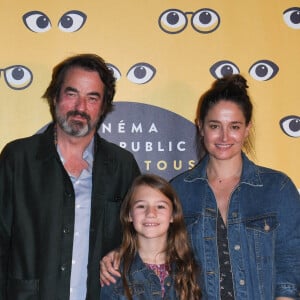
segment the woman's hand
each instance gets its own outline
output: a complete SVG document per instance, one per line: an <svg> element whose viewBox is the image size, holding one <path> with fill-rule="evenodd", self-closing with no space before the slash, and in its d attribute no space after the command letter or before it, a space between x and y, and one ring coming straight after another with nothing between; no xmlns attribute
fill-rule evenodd
<svg viewBox="0 0 300 300"><path fill-rule="evenodd" d="M118 250L114 250L110 252L105 256L104 256L100 262L100 283L102 288L105 285L110 285L110 283L116 283L114 276L116 277L120 277L121 275L119 271L118 271L120 263L120 256Z"/></svg>

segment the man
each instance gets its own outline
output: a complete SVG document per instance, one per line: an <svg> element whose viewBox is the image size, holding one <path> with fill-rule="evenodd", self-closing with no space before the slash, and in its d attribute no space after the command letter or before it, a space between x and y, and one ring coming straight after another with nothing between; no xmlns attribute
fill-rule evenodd
<svg viewBox="0 0 300 300"><path fill-rule="evenodd" d="M115 92L115 79L103 60L99 56L91 54L81 54L67 59L56 66L53 71L52 80L43 97L47 99L53 121L43 133L9 143L3 150L0 157L0 300L34 299L47 300L88 300L99 299L100 292L99 277L99 262L102 256L121 243L121 226L119 220L119 210L121 202L133 180L140 172L134 157L127 151L98 137L97 130L108 112L112 111L112 102Z"/></svg>

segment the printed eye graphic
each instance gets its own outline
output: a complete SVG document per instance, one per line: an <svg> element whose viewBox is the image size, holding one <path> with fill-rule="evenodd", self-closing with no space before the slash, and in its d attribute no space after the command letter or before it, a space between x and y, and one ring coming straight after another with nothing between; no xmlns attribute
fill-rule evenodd
<svg viewBox="0 0 300 300"><path fill-rule="evenodd" d="M300 137L300 117L291 115L292 116L287 116L281 119L280 122L280 126L283 132L287 135L291 137L296 137L296 138Z"/></svg>
<svg viewBox="0 0 300 300"><path fill-rule="evenodd" d="M220 18L218 14L218 13L211 9L201 9L194 13L191 20L192 25L195 30L201 33L210 33L214 31L219 27L220 23Z"/></svg>
<svg viewBox="0 0 300 300"><path fill-rule="evenodd" d="M226 75L234 74L238 74L240 73L239 69L233 62L225 60L217 62L211 66L210 71L211 74L214 78L219 79L225 76Z"/></svg>
<svg viewBox="0 0 300 300"><path fill-rule="evenodd" d="M23 21L27 28L32 31L37 33L41 33L49 31L51 28L51 23L49 19L43 12L37 11L30 11L23 15Z"/></svg>
<svg viewBox="0 0 300 300"><path fill-rule="evenodd" d="M300 29L300 7L293 7L284 11L283 16L284 21L290 28L295 29Z"/></svg>
<svg viewBox="0 0 300 300"><path fill-rule="evenodd" d="M261 60L256 62L250 67L249 72L249 74L255 79L259 81L266 81L271 79L277 75L279 68L276 64L271 61L267 60Z"/></svg>
<svg viewBox="0 0 300 300"><path fill-rule="evenodd" d="M27 67L20 65L16 65L8 67L2 71L4 71L4 77L6 82L9 87L15 90L21 90L27 88L31 83L33 79L33 77L32 73Z"/></svg>
<svg viewBox="0 0 300 300"><path fill-rule="evenodd" d="M117 67L112 64L108 63L106 64L109 70L112 70L110 71L114 74L113 75L117 81L121 78L121 73Z"/></svg>
<svg viewBox="0 0 300 300"><path fill-rule="evenodd" d="M160 27L164 32L172 34L176 34L181 32L187 27L188 21L187 15L191 15L191 22L192 26L197 32L204 33L209 33L215 31L218 27L220 23L220 18L217 12L211 9L205 8L199 10L195 12L184 12L180 10L176 9L170 9L163 12L160 16L158 22Z"/></svg>
<svg viewBox="0 0 300 300"><path fill-rule="evenodd" d="M127 73L127 78L134 83L139 84L144 84L150 81L154 76L156 72L156 69L151 65L150 64L141 62L142 63L138 63L132 66Z"/></svg>
<svg viewBox="0 0 300 300"><path fill-rule="evenodd" d="M175 9L170 9L165 11L160 15L159 20L159 25L161 29L167 33L174 34L181 32L186 28L188 21L186 16L185 13L179 10Z"/></svg>
<svg viewBox="0 0 300 300"><path fill-rule="evenodd" d="M83 12L75 10L71 10L73 11L66 12L60 19L58 23L58 27L61 31L66 32L73 32L77 31L82 28L85 22L87 17L86 16Z"/></svg>

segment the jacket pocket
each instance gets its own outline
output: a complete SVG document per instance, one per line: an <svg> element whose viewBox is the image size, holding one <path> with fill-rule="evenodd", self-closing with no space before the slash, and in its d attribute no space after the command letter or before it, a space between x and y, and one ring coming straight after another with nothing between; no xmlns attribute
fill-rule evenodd
<svg viewBox="0 0 300 300"><path fill-rule="evenodd" d="M251 270L253 284L257 289L261 299L273 299L275 269L274 260L275 262L275 245L277 229L279 225L276 214L270 214L268 215L260 216L246 221L246 226L247 242L249 254L249 267Z"/></svg>
<svg viewBox="0 0 300 300"><path fill-rule="evenodd" d="M248 230L252 230L267 234L272 232L273 231L278 227L278 222L275 214L273 215L269 215L258 217L249 220L248 219L246 223L246 227Z"/></svg>
<svg viewBox="0 0 300 300"><path fill-rule="evenodd" d="M104 218L105 218L104 224L105 228L104 234L106 239L115 239L117 233L118 237L118 238L121 242L121 225L119 217L120 213L121 202L121 198L117 196L115 197L114 197L112 201L106 201L105 208L105 214Z"/></svg>
<svg viewBox="0 0 300 300"><path fill-rule="evenodd" d="M24 280L11 278L9 279L8 280L8 291L7 289L8 300L38 300L39 298L39 280L34 279L32 280Z"/></svg>

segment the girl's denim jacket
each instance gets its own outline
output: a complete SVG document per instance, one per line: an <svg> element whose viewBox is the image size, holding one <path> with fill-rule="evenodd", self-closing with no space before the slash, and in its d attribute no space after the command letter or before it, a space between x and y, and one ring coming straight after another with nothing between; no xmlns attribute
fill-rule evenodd
<svg viewBox="0 0 300 300"><path fill-rule="evenodd" d="M256 165L252 162L242 153L243 163L243 168L240 182L233 191L230 198L227 220L227 230L234 289L235 299L248 300L272 300L280 296L290 297L294 299L300 299L300 196L295 186L289 178L283 173ZM185 219L197 261L202 268L201 283L203 299L215 300L220 299L219 284L219 266L216 233L217 205L215 197L208 183L206 169L209 158L207 155L199 164L192 169L178 176L171 181L182 203Z"/></svg>
<svg viewBox="0 0 300 300"><path fill-rule="evenodd" d="M167 277L164 282L164 286L165 290L164 296L162 299L162 290L159 278L155 273L144 264L137 252L134 258L133 262L131 266L129 274L127 278L129 286L133 296L133 300L173 300L177 299L174 286L174 282L172 276ZM116 278L117 282L101 288L100 300L126 300L123 283L121 278ZM122 269L122 263L121 265L121 271Z"/></svg>

